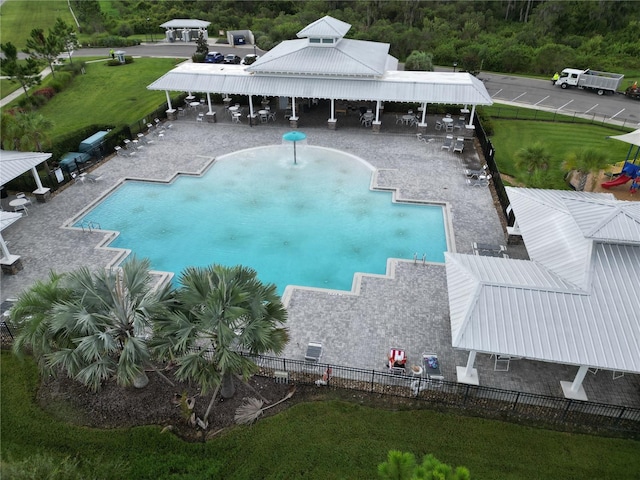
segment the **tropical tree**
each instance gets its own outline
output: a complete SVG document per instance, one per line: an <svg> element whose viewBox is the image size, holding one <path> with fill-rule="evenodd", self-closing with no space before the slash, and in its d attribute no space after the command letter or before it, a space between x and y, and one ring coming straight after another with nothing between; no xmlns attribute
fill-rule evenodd
<svg viewBox="0 0 640 480"><path fill-rule="evenodd" d="M68 337L53 335L50 329L54 306L69 300L70 292L61 285L63 275L51 271L47 280L38 280L27 290L19 296L17 301L10 310L10 322L15 326L18 332L13 343L13 352L19 355L25 352L31 352L42 373L50 373L50 369L47 364L46 356L60 348L71 347L72 343Z"/></svg>
<svg viewBox="0 0 640 480"><path fill-rule="evenodd" d="M242 350L252 354L271 352L277 354L281 352L288 340L287 330L281 326L286 322L287 314L274 285L260 283L254 270L243 266L228 267L220 265L212 265L208 267L188 267L180 276L180 286L175 294L178 308L172 315L156 322L157 329L150 343L153 352L163 358L173 359L177 364L176 377L182 380L194 381L200 385L204 394L210 390L214 390L203 420L205 429L218 392L224 398L231 398L235 393L234 377L240 377L244 382L257 371L257 366L249 356L241 355Z"/></svg>
<svg viewBox="0 0 640 480"><path fill-rule="evenodd" d="M588 174L592 174L591 190L593 190L597 181L599 172L610 164L610 158L604 151L588 147L575 151L569 152L563 164L563 169L567 171L576 170L582 173L581 185L585 185Z"/></svg>
<svg viewBox="0 0 640 480"><path fill-rule="evenodd" d="M388 460L378 465L378 473L381 478L385 480L412 480L416 479L433 480L467 480L471 479L469 470L464 467L457 467L455 470L450 466L441 462L431 454L425 456L421 465L417 465L415 458L413 454L393 450L388 453Z"/></svg>
<svg viewBox="0 0 640 480"><path fill-rule="evenodd" d="M152 331L152 321L165 314L171 302L170 286L155 288L149 270L150 264L148 260L138 260L133 258L117 269L94 272L85 267L58 278L58 283L48 286L53 290L42 302L39 295L31 301L29 296L18 299L18 305L24 302L24 310L18 309L16 315L34 334L18 342L17 351L28 347L41 350L44 368L53 374L59 369L93 390L98 390L104 381L114 375L118 385L142 387L149 382L144 369L150 366L150 355L145 341ZM37 301L33 308L43 312L38 318L29 313L30 304ZM46 298L52 298L48 308Z"/></svg>
<svg viewBox="0 0 640 480"><path fill-rule="evenodd" d="M22 151L37 151L41 152L45 149L45 145L48 143L49 137L48 131L53 127L53 123L42 115L35 112L24 112L16 115L17 128L20 134L19 144Z"/></svg>
<svg viewBox="0 0 640 480"><path fill-rule="evenodd" d="M540 141L533 144L522 148L515 153L516 166L518 169L526 171L530 176L539 171L544 171L548 170L551 160L551 155L545 146Z"/></svg>
<svg viewBox="0 0 640 480"><path fill-rule="evenodd" d="M0 66L4 75L8 76L11 82L20 84L24 91L28 98L28 89L34 85L39 84L41 80L41 76L39 74L40 68L36 59L30 57L24 61L18 61L16 48L10 41L5 44L1 44L0 47L4 58L0 58Z"/></svg>

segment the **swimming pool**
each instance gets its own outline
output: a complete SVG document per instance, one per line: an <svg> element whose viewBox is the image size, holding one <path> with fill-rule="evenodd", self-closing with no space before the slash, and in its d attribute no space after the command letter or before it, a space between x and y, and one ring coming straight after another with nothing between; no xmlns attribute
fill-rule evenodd
<svg viewBox="0 0 640 480"><path fill-rule="evenodd" d="M186 267L217 263L231 266L240 264L254 268L263 282L275 283L281 295L288 284L350 291L355 272L385 274L388 257L412 260L416 252L420 260L425 253L428 261L443 262L447 246L443 208L438 205L392 203L392 193L369 190L373 167L356 157L331 149L298 145L295 166L291 146L272 146L242 151L220 157L202 177L181 176L170 184L153 182L127 181L82 217L74 226L80 226L84 220L96 222L103 229L121 232L109 246L130 249L139 257L148 257L154 269L179 274Z"/></svg>

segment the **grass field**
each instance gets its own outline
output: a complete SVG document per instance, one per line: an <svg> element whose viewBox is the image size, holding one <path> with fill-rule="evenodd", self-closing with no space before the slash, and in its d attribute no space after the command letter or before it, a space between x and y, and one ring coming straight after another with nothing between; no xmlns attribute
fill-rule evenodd
<svg viewBox="0 0 640 480"><path fill-rule="evenodd" d="M53 27L57 18L60 17L69 25L75 25L65 0L42 0L38 1L30 0L6 0L0 8L0 30L2 33L2 43L12 42L17 47L19 51L26 46L26 40L29 36L32 29L37 28L42 28L46 32L48 28Z"/></svg>
<svg viewBox="0 0 640 480"><path fill-rule="evenodd" d="M175 66L175 59L148 59L137 59L131 64L114 67L109 67L103 62L87 64L85 75L80 75L75 78L70 88L57 95L38 111L45 117L51 119L54 125L50 134L51 138L95 123L120 125L133 123L141 118L148 112L152 112L166 100L164 92L146 90L147 86Z"/></svg>
<svg viewBox="0 0 640 480"><path fill-rule="evenodd" d="M623 134L620 130L589 124L520 120L494 119L492 121L495 133L491 138L495 148L495 159L501 173L511 176L524 183L528 182L526 173L519 171L515 164L515 154L520 148L530 145L538 141L545 145L552 156L550 170L554 171L554 182L546 188L567 188L564 182L561 167L568 153L586 147L590 147L605 152L609 157L611 165L625 159L629 148L628 144L619 141L607 139L607 136Z"/></svg>
<svg viewBox="0 0 640 480"><path fill-rule="evenodd" d="M11 82L7 79L0 79L0 98L3 98L8 95L12 93L16 90L23 88L17 83L13 83Z"/></svg>
<svg viewBox="0 0 640 480"><path fill-rule="evenodd" d="M39 375L32 360L22 363L7 351L0 356L2 368L0 399L3 407L0 422L2 439L1 450L2 460L18 460L39 453L47 453L58 459L76 455L84 461L125 460L130 468L122 471L122 478L151 479L190 479L213 478L236 479L376 479L376 465L385 460L388 450L395 449L412 452L419 456L430 452L445 463L468 466L474 479L625 479L635 478L640 468L640 442L627 440L561 433L500 422L428 411L396 411L377 409L340 401L317 402L300 404L279 415L261 420L252 427L238 427L206 443L188 444L169 434L161 434L158 426L104 431L77 427L54 420L33 403Z"/></svg>

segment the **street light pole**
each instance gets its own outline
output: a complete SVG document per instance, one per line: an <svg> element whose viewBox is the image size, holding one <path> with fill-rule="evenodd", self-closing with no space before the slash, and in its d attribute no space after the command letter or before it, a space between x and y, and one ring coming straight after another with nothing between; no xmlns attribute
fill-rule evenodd
<svg viewBox="0 0 640 480"><path fill-rule="evenodd" d="M458 66L457 62L454 62L453 65L453 71L455 74L456 70L457 66Z"/></svg>

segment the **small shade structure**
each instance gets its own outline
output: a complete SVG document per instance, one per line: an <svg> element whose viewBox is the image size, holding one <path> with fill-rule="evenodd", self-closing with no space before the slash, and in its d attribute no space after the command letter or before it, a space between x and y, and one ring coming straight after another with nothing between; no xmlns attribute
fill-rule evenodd
<svg viewBox="0 0 640 480"><path fill-rule="evenodd" d="M306 139L306 134L302 132L296 131L291 131L283 134L283 140L293 142L294 150L294 164L297 163L296 144L299 141Z"/></svg>
<svg viewBox="0 0 640 480"><path fill-rule="evenodd" d="M606 137L613 139L625 142L631 144L627 156L626 161L629 161L634 146L638 147L634 158L633 163L637 161L640 154L640 129L621 135Z"/></svg>

